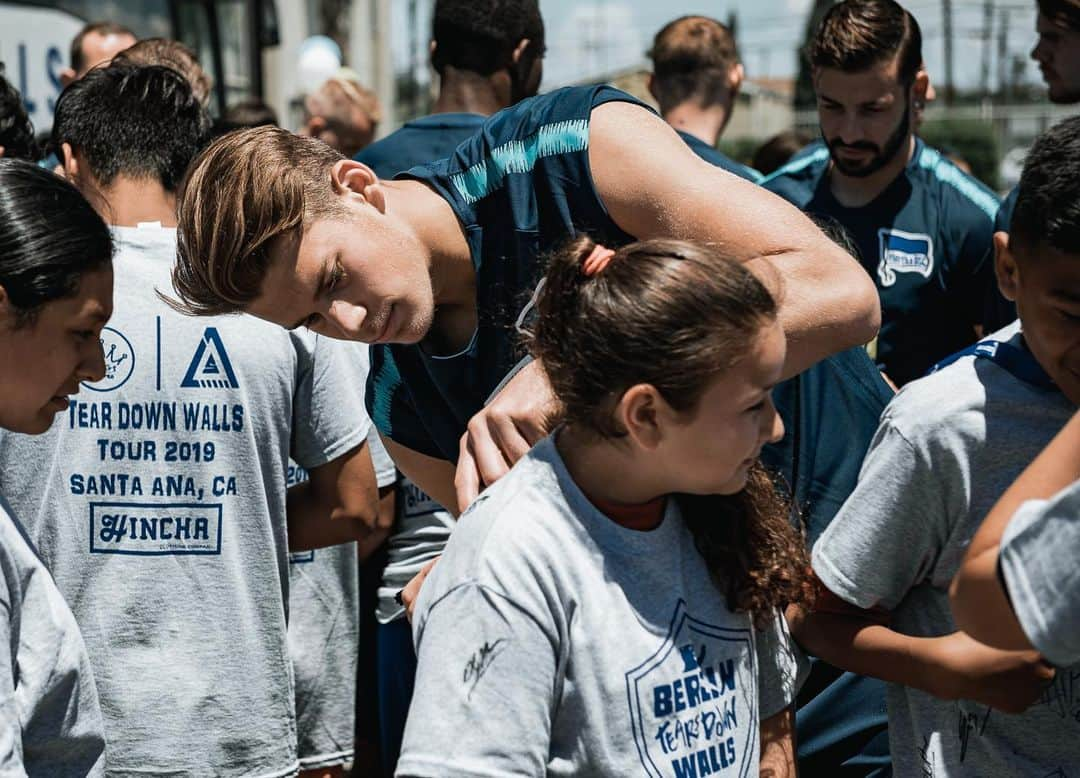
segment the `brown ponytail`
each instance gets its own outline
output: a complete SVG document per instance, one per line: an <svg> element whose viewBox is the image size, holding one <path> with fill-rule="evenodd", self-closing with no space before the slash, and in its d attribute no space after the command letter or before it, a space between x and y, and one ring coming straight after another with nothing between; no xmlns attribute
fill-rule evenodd
<svg viewBox="0 0 1080 778"><path fill-rule="evenodd" d="M748 351L763 326L776 319L778 304L756 275L714 247L658 238L624 246L590 276L582 268L597 244L583 236L551 258L537 305L538 317L530 343L531 353L542 362L561 405L563 422L606 438L621 437L612 412L625 390L638 383L651 383L675 411L694 412L708 383L738 362ZM756 465L744 490L732 496L680 497L686 521L731 609L751 613L760 620L770 619L774 610L788 603L806 603L812 589L808 581L809 561L802 533L791 523L788 505L761 466Z"/></svg>

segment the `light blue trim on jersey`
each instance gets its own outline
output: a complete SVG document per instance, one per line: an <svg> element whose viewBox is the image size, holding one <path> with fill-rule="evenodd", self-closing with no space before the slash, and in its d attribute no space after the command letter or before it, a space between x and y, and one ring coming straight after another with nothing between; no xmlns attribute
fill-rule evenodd
<svg viewBox="0 0 1080 778"><path fill-rule="evenodd" d="M587 118L557 122L541 126L535 133L524 139L512 140L494 148L488 157L451 177L451 182L465 203L471 205L488 196L500 188L507 174L518 173L527 173L533 170L538 160L545 157L582 151L588 148L589 124Z"/></svg>
<svg viewBox="0 0 1080 778"><path fill-rule="evenodd" d="M797 173L814 164L821 162L829 157L829 151L827 147L822 146L813 152L798 158L777 169L772 173L762 178L758 183L762 185L766 184L779 177L785 175Z"/></svg>
<svg viewBox="0 0 1080 778"><path fill-rule="evenodd" d="M378 372L375 376L373 385L374 397L372 404L372 420L379 432L388 437L392 437L392 430L391 411L394 396L403 382L388 347L384 347L383 361Z"/></svg>
<svg viewBox="0 0 1080 778"><path fill-rule="evenodd" d="M980 184L969 177L961 170L946 160L937 150L924 146L918 162L920 168L931 171L938 181L954 188L974 205L987 214L992 221L995 219L1000 206L1000 201Z"/></svg>

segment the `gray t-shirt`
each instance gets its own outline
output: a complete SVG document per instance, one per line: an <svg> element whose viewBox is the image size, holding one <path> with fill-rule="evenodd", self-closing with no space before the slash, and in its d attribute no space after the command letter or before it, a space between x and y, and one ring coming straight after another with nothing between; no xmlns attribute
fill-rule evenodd
<svg viewBox="0 0 1080 778"><path fill-rule="evenodd" d="M401 477L397 491L395 524L387 544L387 560L378 592L377 619L382 625L404 616L404 609L394 597L419 571L428 562L441 554L456 524L454 517L415 484L405 477Z"/></svg>
<svg viewBox="0 0 1080 778"><path fill-rule="evenodd" d="M294 669L298 750L301 769L306 770L343 764L352 758L355 732L355 697L359 624L359 601L357 547L355 542L310 551L290 553L290 576L288 642ZM366 344L336 341L334 346L348 351L343 379L359 393L364 391L368 369L368 348ZM355 422L370 428L367 439L379 488L393 484L396 476L395 469L366 413ZM290 459L287 480L289 487L307 480L308 472Z"/></svg>
<svg viewBox="0 0 1080 778"><path fill-rule="evenodd" d="M0 628L4 634L0 642L0 774L7 776L48 776L52 778L77 778L104 775L105 749L105 730L87 651L74 618L51 577L33 549L6 502L0 496Z"/></svg>
<svg viewBox="0 0 1080 778"><path fill-rule="evenodd" d="M861 608L884 607L892 612L892 628L907 635L932 637L955 633L947 589L976 530L998 498L1061 428L1075 410L1063 395L1022 381L992 359L965 356L939 372L905 386L886 409L861 471L858 485L813 548L813 568L823 583L839 597ZM1041 700L1023 715L1006 715L970 701L943 701L913 688L890 684L888 699L892 759L897 775L1044 776L1060 767L1080 765L1080 686L1075 689L1070 672L1063 672ZM1023 350L1016 322L992 337Z"/></svg>
<svg viewBox="0 0 1080 778"><path fill-rule="evenodd" d="M397 774L401 776L590 775L621 776L758 776L760 721L785 709L797 692L799 663L778 616L764 632L755 631L746 615L729 612L672 500L660 526L648 533L626 529L597 511L572 481L550 437L541 442L502 479L483 493L463 516L441 560L421 590L414 626L419 665Z"/></svg>
<svg viewBox="0 0 1080 778"><path fill-rule="evenodd" d="M90 654L107 728L107 770L114 776L142 776L148 771L225 776L284 776L297 768L293 682L286 638L288 581L285 474L289 455L309 469L336 458L362 442L368 430L355 424L363 409L345 410L359 399L357 387L336 382L338 351L308 331L290 332L248 316L198 318L179 315L156 297L155 288L169 292L176 231L142 227L116 230L115 313L102 336L108 375L84 389L44 436L0 435L0 488L18 512L79 623Z"/></svg>
<svg viewBox="0 0 1080 778"><path fill-rule="evenodd" d="M1049 499L1023 503L1007 527L1001 543L1000 563L1015 611L1024 631L1035 647L1055 665L1064 666L1080 663L1080 549L1080 480Z"/></svg>

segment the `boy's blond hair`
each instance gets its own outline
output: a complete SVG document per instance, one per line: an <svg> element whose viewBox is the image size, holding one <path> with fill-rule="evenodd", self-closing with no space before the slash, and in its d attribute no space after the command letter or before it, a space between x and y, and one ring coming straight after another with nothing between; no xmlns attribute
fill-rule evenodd
<svg viewBox="0 0 1080 778"><path fill-rule="evenodd" d="M278 127L266 126L234 131L216 140L194 161L178 193L178 255L172 279L179 300L170 302L180 311L197 316L241 312L259 295L270 263L270 249L275 240L300 232L315 219L345 215L344 207L334 192L330 170L343 156L316 139L300 137Z"/></svg>

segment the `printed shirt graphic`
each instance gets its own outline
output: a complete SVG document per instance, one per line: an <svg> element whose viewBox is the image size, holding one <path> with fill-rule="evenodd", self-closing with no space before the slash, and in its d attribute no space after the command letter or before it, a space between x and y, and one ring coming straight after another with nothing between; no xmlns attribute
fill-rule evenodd
<svg viewBox="0 0 1080 778"><path fill-rule="evenodd" d="M336 458L361 442L367 430L356 384L339 379L342 353L308 331L290 332L251 317L190 318L174 312L153 293L171 290L170 271L175 255L175 229L116 228L115 312L103 341L111 365L104 380L81 390L44 436L0 435L0 492L8 496L74 612L87 644L108 729L108 771L117 775L153 771L239 776L288 774L297 767L291 666L286 643L287 551L284 476L290 456L309 469Z"/></svg>
<svg viewBox="0 0 1080 778"><path fill-rule="evenodd" d="M871 204L853 209L841 205L832 194L828 181L829 151L822 143L815 145L763 180L762 185L811 215L842 224L855 243L864 268L876 281L881 299L883 317L875 357L892 379L901 385L924 375L931 365L975 341L975 324L993 331L1009 320L988 320L997 294L992 259L993 221L998 209L998 199L978 181L962 172L938 152L917 139L914 154L904 171Z"/></svg>
<svg viewBox="0 0 1080 778"><path fill-rule="evenodd" d="M813 568L823 583L841 598L861 608L882 607L892 612L892 628L904 634L930 638L955 632L947 591L973 536L995 502L1076 411L1062 393L1026 382L993 359L968 355L903 389L889 406L863 466L858 487L813 548ZM891 750L897 775L956 776L1026 776L1071 775L1080 761L1080 688L1075 684L1080 665L1059 669L1055 682L1027 712L1019 715L1002 714L969 700L944 701L912 688L890 684L888 700ZM1024 351L1018 323L990 337Z"/></svg>
<svg viewBox="0 0 1080 778"><path fill-rule="evenodd" d="M550 438L541 442L463 515L443 557L422 588L414 628L419 663L413 702L405 733L399 774L420 776L501 775L757 776L760 721L782 710L795 696L799 666L778 619L761 633L754 630L747 617L726 610L673 500L660 526L651 532L628 531L596 511L572 482Z"/></svg>
<svg viewBox="0 0 1080 778"><path fill-rule="evenodd" d="M439 356L427 354L420 345L374 345L367 403L371 417L382 433L401 445L433 457L457 461L459 440L468 421L521 356L515 322L543 272L538 257L582 231L612 246L632 241L611 221L593 186L588 165L589 122L592 109L609 101L639 102L627 94L606 86L564 88L517 104L488 118L480 131L461 144L449 158L408 171L404 176L424 181L447 200L464 229L477 274L478 327L470 343L458 354Z"/></svg>

